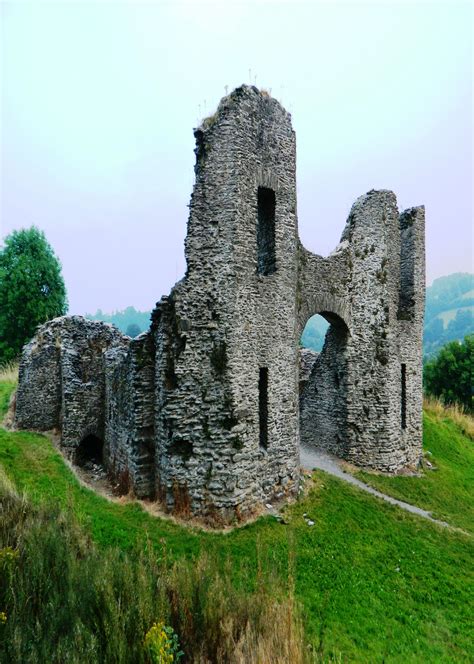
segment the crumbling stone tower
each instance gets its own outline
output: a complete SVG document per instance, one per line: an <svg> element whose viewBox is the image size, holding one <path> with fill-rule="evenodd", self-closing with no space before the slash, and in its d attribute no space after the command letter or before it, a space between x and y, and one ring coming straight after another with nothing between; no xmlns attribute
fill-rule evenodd
<svg viewBox="0 0 474 664"><path fill-rule="evenodd" d="M295 492L298 483L300 439L361 465L391 472L417 463L421 453L422 359L422 332L424 301L424 208L398 213L395 196L389 191L370 192L355 202L337 249L326 259L309 253L299 242L296 217L295 139L289 115L276 100L252 87L242 86L222 100L216 113L196 130L196 181L191 201L186 244L187 274L156 307L149 332L130 342L115 339L105 352L103 382L104 460L113 475L124 478L138 495L158 498L174 512L212 516L228 521L252 511L258 503ZM331 323L324 347L299 398L299 340L306 321L318 312ZM27 406L25 383L20 379L17 420L20 425ZM25 368L31 360L26 350L22 363ZM56 425L65 428L64 415Z"/></svg>

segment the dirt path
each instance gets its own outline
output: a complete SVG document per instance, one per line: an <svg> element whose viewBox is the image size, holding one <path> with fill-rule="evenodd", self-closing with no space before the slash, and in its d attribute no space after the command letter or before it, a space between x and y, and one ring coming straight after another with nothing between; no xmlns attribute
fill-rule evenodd
<svg viewBox="0 0 474 664"><path fill-rule="evenodd" d="M359 488L383 500L399 507L404 510L417 515L443 527L454 529L450 524L433 518L430 512L405 502L383 493L366 484L344 470L339 459L323 451L317 449L302 446L300 450L300 460L302 467L308 470L319 469L324 471L358 487Z"/></svg>

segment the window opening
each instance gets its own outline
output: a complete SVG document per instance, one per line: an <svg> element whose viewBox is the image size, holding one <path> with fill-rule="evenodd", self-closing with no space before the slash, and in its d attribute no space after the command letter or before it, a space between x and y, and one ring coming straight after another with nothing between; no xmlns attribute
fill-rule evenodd
<svg viewBox="0 0 474 664"><path fill-rule="evenodd" d="M260 446L267 450L268 444L268 368L259 368L259 382L258 386L259 390L259 438Z"/></svg>
<svg viewBox="0 0 474 664"><path fill-rule="evenodd" d="M406 364L402 363L401 366L401 425L402 429L406 429Z"/></svg>
<svg viewBox="0 0 474 664"><path fill-rule="evenodd" d="M258 256L257 273L266 276L272 274L276 271L275 238L275 192L271 189L263 187L258 187L258 209L257 240Z"/></svg>

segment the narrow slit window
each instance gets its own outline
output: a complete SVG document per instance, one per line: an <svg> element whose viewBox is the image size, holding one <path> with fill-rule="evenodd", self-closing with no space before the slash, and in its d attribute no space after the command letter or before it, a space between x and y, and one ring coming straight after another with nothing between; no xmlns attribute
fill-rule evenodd
<svg viewBox="0 0 474 664"><path fill-rule="evenodd" d="M272 189L263 187L258 187L258 212L257 235L257 244L258 256L257 273L265 276L272 274L276 271L275 238L275 193Z"/></svg>
<svg viewBox="0 0 474 664"><path fill-rule="evenodd" d="M259 389L259 438L260 446L267 450L268 444L268 368L259 368L259 383L258 387Z"/></svg>
<svg viewBox="0 0 474 664"><path fill-rule="evenodd" d="M402 363L401 366L401 428L404 429L406 428L406 364Z"/></svg>

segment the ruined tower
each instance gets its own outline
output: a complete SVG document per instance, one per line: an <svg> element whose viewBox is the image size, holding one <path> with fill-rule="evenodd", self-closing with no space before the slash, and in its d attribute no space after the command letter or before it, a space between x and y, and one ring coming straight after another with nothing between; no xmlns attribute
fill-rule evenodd
<svg viewBox="0 0 474 664"><path fill-rule="evenodd" d="M338 246L327 259L311 254L299 242L296 211L296 150L290 116L275 99L253 87L241 86L221 101L216 113L195 130L196 180L191 199L186 246L187 274L156 306L149 331L133 341L117 340L103 352L103 380L104 461L113 475L125 478L137 495L160 499L168 509L183 514L203 515L226 521L245 516L260 503L295 492L298 486L300 439L360 465L391 472L416 463L421 454L422 334L424 299L424 210L416 207L399 215L395 197L390 191L372 191L355 202ZM331 323L321 352L299 399L299 340L306 321L317 312ZM16 422L25 422L27 386L22 378L32 358L27 346L23 356ZM65 430L65 412L58 406L57 426ZM59 337L57 361L60 366L64 343Z"/></svg>

